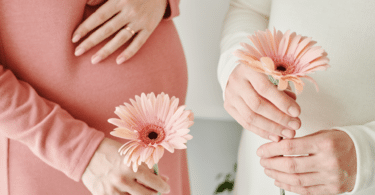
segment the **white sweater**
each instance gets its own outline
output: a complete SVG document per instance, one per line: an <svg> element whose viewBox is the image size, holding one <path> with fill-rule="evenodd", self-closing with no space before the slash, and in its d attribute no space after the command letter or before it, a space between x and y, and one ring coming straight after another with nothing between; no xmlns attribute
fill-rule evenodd
<svg viewBox="0 0 375 195"><path fill-rule="evenodd" d="M218 79L224 92L230 74L237 65L237 58L231 53L240 47L238 43L243 42L251 43L246 37L255 31L275 28L284 32L289 29L304 36L312 37L328 54L331 67L326 71L310 75L317 81L320 91L316 92L314 87L311 83L307 82L301 95L298 96L297 101L301 107L302 111L301 115L302 125L301 129L297 131L297 136L303 136L324 129L338 129L346 132L352 139L355 145L357 154L357 177L354 189L350 194L363 195L375 194L375 52L375 5L375 1L333 0L316 0L312 1L304 0L232 0L224 24L221 43L221 55L218 70Z"/></svg>

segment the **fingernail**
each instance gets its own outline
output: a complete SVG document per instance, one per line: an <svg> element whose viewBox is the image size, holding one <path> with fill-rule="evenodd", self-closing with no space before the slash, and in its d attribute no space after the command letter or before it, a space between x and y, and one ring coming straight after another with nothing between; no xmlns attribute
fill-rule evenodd
<svg viewBox="0 0 375 195"><path fill-rule="evenodd" d="M267 168L266 170L265 168L264 173L269 176L270 174L270 172Z"/></svg>
<svg viewBox="0 0 375 195"><path fill-rule="evenodd" d="M299 121L298 121L294 119L292 119L288 124L289 127L295 130L299 129L300 125Z"/></svg>
<svg viewBox="0 0 375 195"><path fill-rule="evenodd" d="M165 175L161 175L162 178L166 181L170 180L169 179L169 177Z"/></svg>
<svg viewBox="0 0 375 195"><path fill-rule="evenodd" d="M101 59L101 56L97 55L94 55L92 58L92 64L96 64L101 61L102 57Z"/></svg>
<svg viewBox="0 0 375 195"><path fill-rule="evenodd" d="M83 48L77 48L75 52L75 56L79 56L83 54L85 51L85 49Z"/></svg>
<svg viewBox="0 0 375 195"><path fill-rule="evenodd" d="M259 148L256 153L258 155L256 156L262 157L263 155L263 149Z"/></svg>
<svg viewBox="0 0 375 195"><path fill-rule="evenodd" d="M74 43L78 42L81 38L82 37L78 34L76 34L72 39L73 44Z"/></svg>
<svg viewBox="0 0 375 195"><path fill-rule="evenodd" d="M294 117L297 117L299 114L299 109L298 111L297 107L291 106L288 110L289 114Z"/></svg>
<svg viewBox="0 0 375 195"><path fill-rule="evenodd" d="M279 140L279 136L271 135L270 134L269 139L275 142L278 142Z"/></svg>
<svg viewBox="0 0 375 195"><path fill-rule="evenodd" d="M281 133L282 135L288 138L293 138L294 136L294 131L292 130L283 130Z"/></svg>
<svg viewBox="0 0 375 195"><path fill-rule="evenodd" d="M116 60L116 63L119 65L123 63L126 59L124 56L120 56L122 57L118 57Z"/></svg>

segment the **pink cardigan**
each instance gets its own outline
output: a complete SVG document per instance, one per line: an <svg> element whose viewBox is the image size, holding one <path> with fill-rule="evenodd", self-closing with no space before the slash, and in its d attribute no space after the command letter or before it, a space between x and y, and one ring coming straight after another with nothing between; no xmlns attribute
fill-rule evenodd
<svg viewBox="0 0 375 195"><path fill-rule="evenodd" d="M108 118L116 117L113 113L115 107L143 92L152 92L159 93L163 91L184 101L187 87L187 75L186 64L179 38L171 18L179 15L178 0L168 0L171 11L170 17L162 21L146 43L134 57L121 66L115 65L115 58L126 46L122 48L98 65L90 65L90 57L106 43L101 44L80 57L74 57L74 45L70 42L73 31L81 21L98 7L87 6L85 0L68 0L62 1L40 0L36 1L18 0L0 0L0 194L16 195L21 194L90 194L83 185L72 181L79 181L86 167L97 147L105 136L116 139L108 134L114 127L106 122ZM166 153L159 165L162 173L169 176L173 195L190 194L185 151L179 151L173 154ZM124 140L115 139L123 143Z"/></svg>

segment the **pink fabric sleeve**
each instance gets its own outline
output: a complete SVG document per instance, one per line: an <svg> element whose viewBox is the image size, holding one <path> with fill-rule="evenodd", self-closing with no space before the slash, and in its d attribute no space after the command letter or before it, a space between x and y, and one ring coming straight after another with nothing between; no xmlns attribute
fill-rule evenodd
<svg viewBox="0 0 375 195"><path fill-rule="evenodd" d="M168 20L171 19L172 19L180 14L179 6L180 0L168 0L168 3L167 12L169 8L170 14L170 15L166 17L163 18Z"/></svg>
<svg viewBox="0 0 375 195"><path fill-rule="evenodd" d="M94 152L104 137L104 133L91 128L85 123L75 119L58 105L39 96L33 88L27 83L18 80L12 72L0 65L0 133L9 138L20 142L28 146L35 155L51 166L61 171L74 180L79 181Z"/></svg>

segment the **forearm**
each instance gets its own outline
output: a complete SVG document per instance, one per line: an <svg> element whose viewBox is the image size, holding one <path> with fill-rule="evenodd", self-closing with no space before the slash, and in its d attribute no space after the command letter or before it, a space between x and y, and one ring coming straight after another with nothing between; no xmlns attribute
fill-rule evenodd
<svg viewBox="0 0 375 195"><path fill-rule="evenodd" d="M45 162L55 168L61 171L74 180L79 181L84 170L91 158L96 148L100 143L104 136L104 134L87 126L84 122L75 119L58 105L39 96L31 86L24 82L17 80L11 71L7 70L0 66L0 133L7 137L18 141L28 146L32 152Z"/></svg>
<svg viewBox="0 0 375 195"><path fill-rule="evenodd" d="M252 34L258 30L263 30L267 28L270 9L271 0L253 0L249 1L241 0L232 0L230 3L230 7L225 18L223 25L222 36L220 44L221 50L221 54L219 62L218 71L218 79L224 93L229 76L233 70L237 65L237 58L232 54L235 50L240 48L240 42L250 43L247 36Z"/></svg>

